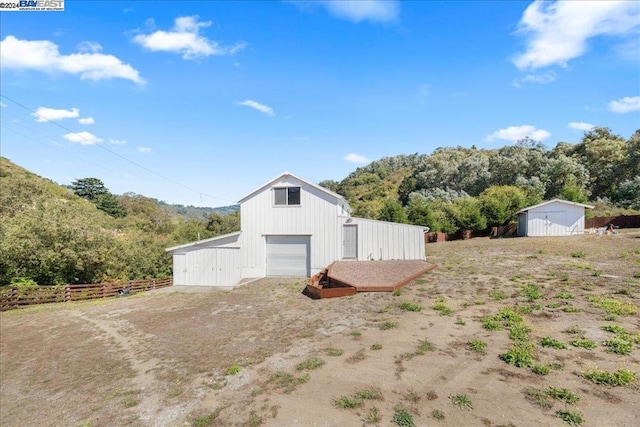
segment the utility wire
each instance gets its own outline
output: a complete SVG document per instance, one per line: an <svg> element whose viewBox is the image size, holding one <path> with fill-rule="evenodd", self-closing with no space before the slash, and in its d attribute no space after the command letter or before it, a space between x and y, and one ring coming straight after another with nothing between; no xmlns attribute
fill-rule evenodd
<svg viewBox="0 0 640 427"><path fill-rule="evenodd" d="M101 145L95 143L95 141L85 137L79 133L72 130L38 113L30 108L11 98L3 94L0 94L1 97L31 113L33 116L38 117L64 130L75 134L89 143L117 157L166 181L200 195L200 197L205 196L214 199L230 202L235 204L237 202L227 199L211 195L197 190L165 176L134 161L120 154Z"/></svg>

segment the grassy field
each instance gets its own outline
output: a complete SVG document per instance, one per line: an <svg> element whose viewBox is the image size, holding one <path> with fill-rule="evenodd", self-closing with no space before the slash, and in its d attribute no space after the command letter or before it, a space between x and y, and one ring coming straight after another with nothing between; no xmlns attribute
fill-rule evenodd
<svg viewBox="0 0 640 427"><path fill-rule="evenodd" d="M364 425L523 426L555 425L640 426L640 317L640 231L626 230L614 237L591 235L565 238L479 239L427 245L427 260L440 266L396 293L363 294L332 300L310 300L301 294L305 282L268 279L230 291L178 292L168 289L123 299L42 306L0 314L0 425L5 426L126 426L360 426Z"/></svg>

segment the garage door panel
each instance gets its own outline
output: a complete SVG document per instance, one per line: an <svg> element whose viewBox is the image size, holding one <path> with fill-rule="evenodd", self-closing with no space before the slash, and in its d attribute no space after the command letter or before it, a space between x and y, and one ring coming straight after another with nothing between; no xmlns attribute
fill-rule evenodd
<svg viewBox="0 0 640 427"><path fill-rule="evenodd" d="M310 236L267 236L266 240L267 276L287 276L294 277L309 276L309 258Z"/></svg>

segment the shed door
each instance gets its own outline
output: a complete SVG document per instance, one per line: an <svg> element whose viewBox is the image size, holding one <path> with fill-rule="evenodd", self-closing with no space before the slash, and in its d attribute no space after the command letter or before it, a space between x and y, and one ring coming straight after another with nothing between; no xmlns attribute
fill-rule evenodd
<svg viewBox="0 0 640 427"><path fill-rule="evenodd" d="M343 258L348 259L353 259L357 258L357 225L343 225Z"/></svg>
<svg viewBox="0 0 640 427"><path fill-rule="evenodd" d="M266 276L310 277L310 260L309 256L310 252L310 236L267 236L266 241Z"/></svg>
<svg viewBox="0 0 640 427"><path fill-rule="evenodd" d="M187 284L187 277L186 254L174 253L173 258L173 285L183 285Z"/></svg>

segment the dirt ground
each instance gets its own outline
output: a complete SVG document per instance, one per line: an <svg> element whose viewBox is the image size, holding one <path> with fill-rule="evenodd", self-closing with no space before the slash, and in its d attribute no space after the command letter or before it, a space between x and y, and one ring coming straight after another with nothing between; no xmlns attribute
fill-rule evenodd
<svg viewBox="0 0 640 427"><path fill-rule="evenodd" d="M42 306L0 314L0 425L5 426L37 425L42 426L350 426L373 425L513 426L568 425L558 415L579 416L590 426L640 426L640 377L627 386L598 385L583 376L592 367L611 372L624 368L640 376L640 324L638 313L640 293L640 230L624 230L621 235L550 238L477 239L427 245L427 260L440 266L402 289L401 294L365 293L339 299L311 300L303 295L304 281L263 280L228 291L182 292L171 288L121 299ZM517 367L502 360L516 341L514 327L502 322L498 331L483 327L488 318L507 308L518 314L534 359L530 367ZM633 350L627 355L614 354L604 343L615 335L601 329L605 324L626 328ZM575 404L550 397L550 387L569 390L580 398ZM566 344L565 350L540 345L544 337ZM597 346L591 350L570 345L576 339L590 340ZM602 309L592 297L603 297L610 304ZM547 372L535 373L533 367L547 367Z"/></svg>

